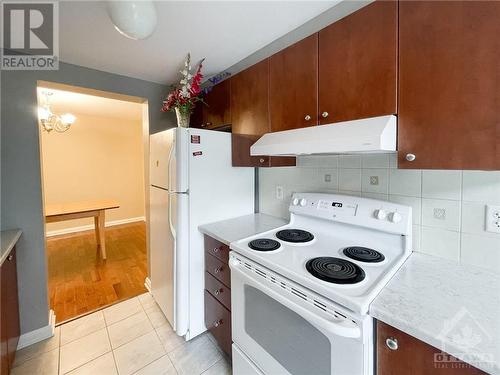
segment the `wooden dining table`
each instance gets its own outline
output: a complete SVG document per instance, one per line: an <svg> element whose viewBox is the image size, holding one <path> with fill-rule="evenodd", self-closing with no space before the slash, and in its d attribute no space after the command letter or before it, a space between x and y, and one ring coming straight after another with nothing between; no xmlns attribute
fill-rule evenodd
<svg viewBox="0 0 500 375"><path fill-rule="evenodd" d="M105 228L105 212L106 210L119 208L119 203L114 200L96 200L92 201L86 201L57 204L47 204L45 207L45 219L46 223L50 223L69 220L92 217L94 218L94 222L97 245L100 249L102 259L106 259Z"/></svg>

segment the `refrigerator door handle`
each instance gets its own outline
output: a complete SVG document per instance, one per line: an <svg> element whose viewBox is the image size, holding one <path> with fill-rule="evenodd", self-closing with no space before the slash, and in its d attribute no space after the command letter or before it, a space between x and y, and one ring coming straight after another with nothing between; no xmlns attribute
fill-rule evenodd
<svg viewBox="0 0 500 375"><path fill-rule="evenodd" d="M176 238L176 231L173 225L172 224L172 199L171 199L173 194L170 194L171 196L169 200L168 201L168 216L169 228L171 233L174 240L175 242Z"/></svg>

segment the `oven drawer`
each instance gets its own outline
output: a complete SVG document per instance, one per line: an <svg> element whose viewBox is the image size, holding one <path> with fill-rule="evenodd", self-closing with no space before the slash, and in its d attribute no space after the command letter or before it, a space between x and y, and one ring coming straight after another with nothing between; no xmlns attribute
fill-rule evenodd
<svg viewBox="0 0 500 375"><path fill-rule="evenodd" d="M204 240L205 251L210 254L216 257L222 261L228 264L229 254L230 249L228 245L222 243L209 236L205 235Z"/></svg>
<svg viewBox="0 0 500 375"><path fill-rule="evenodd" d="M208 330L210 331L217 341L222 350L231 357L231 346L232 342L231 327L231 313L208 292L205 289L205 324Z"/></svg>
<svg viewBox="0 0 500 375"><path fill-rule="evenodd" d="M229 310L231 309L231 290L219 281L209 273L205 271L205 289Z"/></svg>
<svg viewBox="0 0 500 375"><path fill-rule="evenodd" d="M217 258L213 256L208 253L205 253L205 263L206 271L210 273L214 277L225 285L229 287L231 286L230 279L230 269L228 264L223 262Z"/></svg>

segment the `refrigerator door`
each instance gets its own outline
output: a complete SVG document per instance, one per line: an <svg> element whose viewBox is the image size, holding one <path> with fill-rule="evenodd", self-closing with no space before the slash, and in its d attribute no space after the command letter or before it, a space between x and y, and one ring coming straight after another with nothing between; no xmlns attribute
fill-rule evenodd
<svg viewBox="0 0 500 375"><path fill-rule="evenodd" d="M168 178L169 170L169 162L171 153L173 149L175 131L172 129L153 134L150 137L150 185L156 186L168 190L169 186Z"/></svg>
<svg viewBox="0 0 500 375"><path fill-rule="evenodd" d="M184 128L176 128L172 130L174 135L171 151L169 155L168 168L168 181L169 191L183 193L188 192L189 184L189 168L188 164L189 160L188 158L189 154L189 139L188 130Z"/></svg>
<svg viewBox="0 0 500 375"><path fill-rule="evenodd" d="M175 327L174 314L174 304L175 246L175 238L170 228L171 224L169 219L171 208L171 196L176 194L170 194L167 190L151 186L150 189L150 241L151 291L154 298L172 326Z"/></svg>

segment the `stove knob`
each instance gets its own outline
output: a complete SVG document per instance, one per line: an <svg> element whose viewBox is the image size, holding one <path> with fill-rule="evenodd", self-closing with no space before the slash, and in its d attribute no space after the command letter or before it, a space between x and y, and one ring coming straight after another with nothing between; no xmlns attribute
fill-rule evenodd
<svg viewBox="0 0 500 375"><path fill-rule="evenodd" d="M397 212L392 212L389 216L389 220L394 223L399 223L402 219L402 215Z"/></svg>
<svg viewBox="0 0 500 375"><path fill-rule="evenodd" d="M299 200L298 198L294 198L292 202L293 207L294 206L297 206L299 204Z"/></svg>
<svg viewBox="0 0 500 375"><path fill-rule="evenodd" d="M386 211L382 210L383 209L379 209L374 211L374 215L376 219L383 220L385 219L387 215Z"/></svg>
<svg viewBox="0 0 500 375"><path fill-rule="evenodd" d="M301 204L299 205L303 207L306 206L307 202L305 198L301 198L299 203Z"/></svg>

